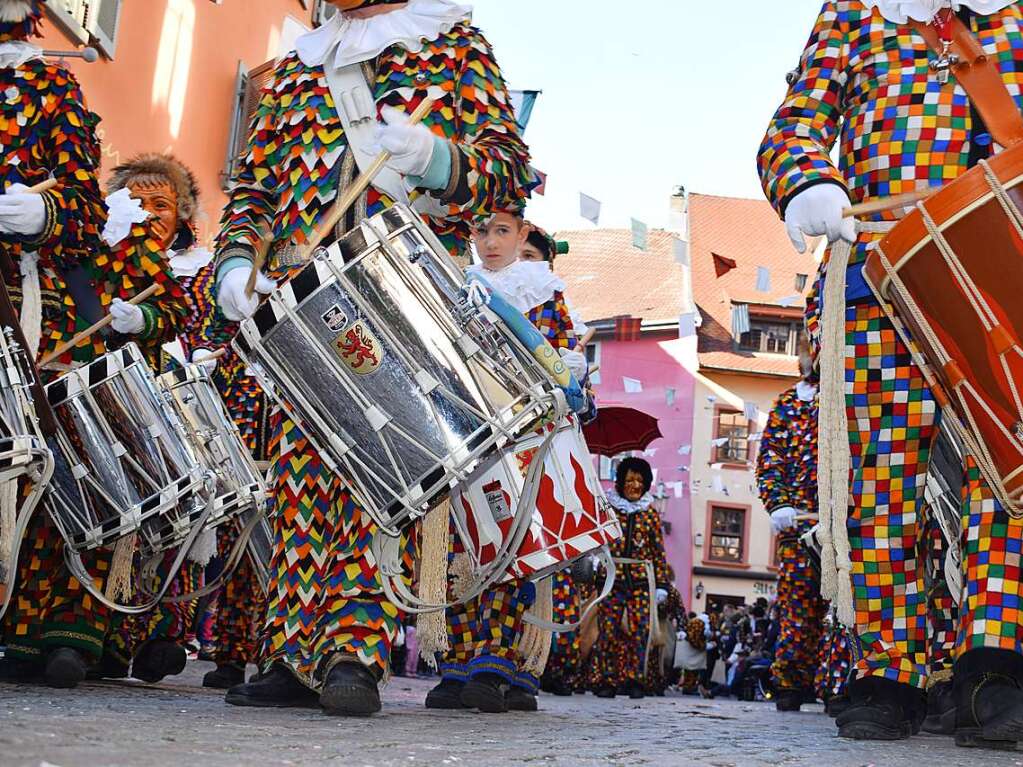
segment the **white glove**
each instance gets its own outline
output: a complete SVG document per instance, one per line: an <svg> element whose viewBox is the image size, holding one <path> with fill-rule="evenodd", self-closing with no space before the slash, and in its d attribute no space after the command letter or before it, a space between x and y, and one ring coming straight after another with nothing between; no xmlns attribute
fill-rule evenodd
<svg viewBox="0 0 1023 767"><path fill-rule="evenodd" d="M778 534L785 530L796 527L796 510L790 506L784 506L775 509L771 513L771 525L773 533Z"/></svg>
<svg viewBox="0 0 1023 767"><path fill-rule="evenodd" d="M145 319L142 309L138 306L125 302L118 298L114 298L110 308L110 314L112 318L111 326L116 332L127 335L134 335L142 332L145 326Z"/></svg>
<svg viewBox="0 0 1023 767"><path fill-rule="evenodd" d="M559 349L559 353L568 368L578 382L582 382L588 371L588 364L585 355L577 351L565 349Z"/></svg>
<svg viewBox="0 0 1023 767"><path fill-rule="evenodd" d="M41 194L27 192L28 187L22 184L17 183L11 185L4 194L0 196L0 232L31 237L41 234L46 223L46 216L45 205Z"/></svg>
<svg viewBox="0 0 1023 767"><path fill-rule="evenodd" d="M392 107L384 107L382 111L383 124L378 124L376 131L376 141L381 148L392 154L386 165L404 176L424 176L430 164L435 146L433 133L423 124L410 125L409 116Z"/></svg>
<svg viewBox="0 0 1023 767"><path fill-rule="evenodd" d="M221 280L217 296L217 302L227 319L233 321L240 321L246 319L254 314L259 304L259 294L269 294L276 287L276 283L260 272L255 285L255 291L252 296L247 296L245 291L251 269L238 267L226 273Z"/></svg>
<svg viewBox="0 0 1023 767"><path fill-rule="evenodd" d="M218 358L209 359L215 354L214 350L202 348L195 350L191 356L191 362L203 368L207 373L211 374L216 370L218 363Z"/></svg>
<svg viewBox="0 0 1023 767"><path fill-rule="evenodd" d="M667 590L661 588L657 588L655 592L656 602L659 605L663 603L667 600L668 594Z"/></svg>
<svg viewBox="0 0 1023 767"><path fill-rule="evenodd" d="M785 212L785 222L788 235L797 251L803 253L807 250L804 235L813 236L826 235L830 243L842 239L852 243L856 240L855 221L852 217L844 218L842 212L850 203L849 196L841 186L831 183L820 183L812 186L797 194L789 203Z"/></svg>

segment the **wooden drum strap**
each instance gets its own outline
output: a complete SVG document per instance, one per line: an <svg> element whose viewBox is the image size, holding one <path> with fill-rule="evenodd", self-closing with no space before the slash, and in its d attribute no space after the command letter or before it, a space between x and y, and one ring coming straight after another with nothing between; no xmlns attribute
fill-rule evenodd
<svg viewBox="0 0 1023 767"><path fill-rule="evenodd" d="M1014 99L1005 86L995 58L989 57L971 31L959 18L955 17L952 23L952 52L959 57L959 62L952 67L956 79L980 114L994 140L1004 147L1023 141L1023 119ZM944 49L935 25L911 21L912 26L927 42L931 49L940 54Z"/></svg>

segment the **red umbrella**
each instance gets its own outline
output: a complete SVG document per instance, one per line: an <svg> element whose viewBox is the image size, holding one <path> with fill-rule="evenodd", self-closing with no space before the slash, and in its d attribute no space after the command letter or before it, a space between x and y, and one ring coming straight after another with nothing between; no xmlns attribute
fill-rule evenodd
<svg viewBox="0 0 1023 767"><path fill-rule="evenodd" d="M652 441L662 437L658 427L657 419L644 412L628 407L609 406L598 409L597 417L582 428L590 452L611 457L623 452L645 450Z"/></svg>

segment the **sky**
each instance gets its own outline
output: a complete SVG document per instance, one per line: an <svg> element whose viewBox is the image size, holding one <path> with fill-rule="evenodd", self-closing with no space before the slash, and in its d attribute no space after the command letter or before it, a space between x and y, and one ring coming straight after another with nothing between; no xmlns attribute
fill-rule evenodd
<svg viewBox="0 0 1023 767"><path fill-rule="evenodd" d="M578 214L579 191L603 201L601 227L627 227L632 217L658 229L667 226L669 198L675 186L683 185L688 192L762 198L755 168L756 153L769 119L786 92L785 74L796 66L823 0L632 0L474 0L474 20L491 42L510 88L543 90L525 135L535 166L549 175L546 194L530 203L527 216L550 231L593 228Z"/></svg>

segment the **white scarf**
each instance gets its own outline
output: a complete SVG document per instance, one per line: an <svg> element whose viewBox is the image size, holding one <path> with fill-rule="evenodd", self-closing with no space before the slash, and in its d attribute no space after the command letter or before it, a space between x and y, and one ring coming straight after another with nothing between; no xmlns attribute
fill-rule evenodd
<svg viewBox="0 0 1023 767"><path fill-rule="evenodd" d="M193 246L182 252L169 251L168 255L174 278L192 277L212 260L214 254L200 246Z"/></svg>
<svg viewBox="0 0 1023 767"><path fill-rule="evenodd" d="M494 288L499 291L508 302L521 312L525 313L553 298L555 291L565 291L564 282L550 271L550 265L546 262L517 261L498 271L492 271L479 264L469 266L466 273L481 276Z"/></svg>
<svg viewBox="0 0 1023 767"><path fill-rule="evenodd" d="M956 11L964 7L979 15L987 15L995 13L1012 4L1013 0L862 0L867 8L877 8L887 21L903 25L910 19L922 22L930 22L941 9L951 7Z"/></svg>
<svg viewBox="0 0 1023 767"><path fill-rule="evenodd" d="M354 18L344 12L335 14L329 22L297 39L294 47L302 62L308 66L320 66L326 64L330 52L335 51L333 66L338 68L372 59L393 45L400 44L410 52L417 53L423 48L424 41L431 41L448 31L458 23L471 17L472 9L449 0L410 0L405 7L367 18Z"/></svg>
<svg viewBox="0 0 1023 767"><path fill-rule="evenodd" d="M618 511L625 515L629 515L650 508L654 502L653 496L648 492L643 495L638 501L629 501L620 495L614 487L606 492L606 497L610 504Z"/></svg>
<svg viewBox="0 0 1023 767"><path fill-rule="evenodd" d="M0 69L11 69L19 67L33 59L43 59L43 50L39 47L25 41L15 40L0 43Z"/></svg>

